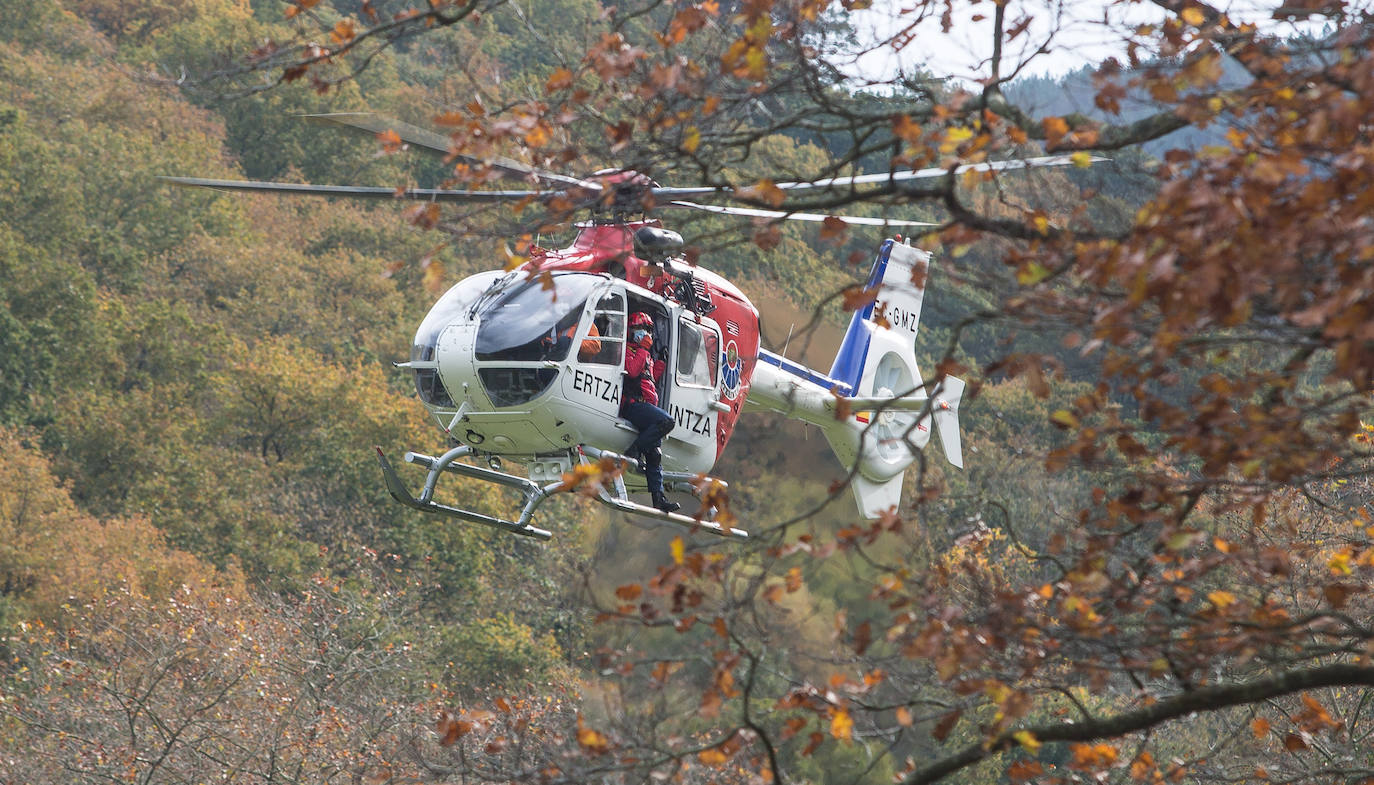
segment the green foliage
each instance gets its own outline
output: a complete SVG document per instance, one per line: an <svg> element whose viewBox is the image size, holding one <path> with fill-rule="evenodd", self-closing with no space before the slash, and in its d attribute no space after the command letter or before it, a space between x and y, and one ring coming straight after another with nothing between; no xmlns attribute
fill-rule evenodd
<svg viewBox="0 0 1374 785"><path fill-rule="evenodd" d="M449 670L446 678L454 686L463 686L467 688L493 686L505 688L544 681L559 667L559 657L556 645L550 636L540 634L507 613L499 613L490 617L468 619L443 631L437 644L438 661L446 663Z"/></svg>
<svg viewBox="0 0 1374 785"><path fill-rule="evenodd" d="M7 226L0 225L0 423L19 424L43 424L54 416L54 396L70 371L66 361L69 348L86 344L94 312L94 289L86 273L74 265L53 261L42 251L20 241Z"/></svg>

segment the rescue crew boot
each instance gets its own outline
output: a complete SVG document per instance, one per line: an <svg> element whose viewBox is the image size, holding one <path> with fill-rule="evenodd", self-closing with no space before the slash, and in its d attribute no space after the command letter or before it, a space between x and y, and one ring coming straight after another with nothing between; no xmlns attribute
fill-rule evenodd
<svg viewBox="0 0 1374 785"><path fill-rule="evenodd" d="M651 494L652 501L652 505L657 509L663 512L670 513L678 511L681 507L679 503L669 500L661 492Z"/></svg>

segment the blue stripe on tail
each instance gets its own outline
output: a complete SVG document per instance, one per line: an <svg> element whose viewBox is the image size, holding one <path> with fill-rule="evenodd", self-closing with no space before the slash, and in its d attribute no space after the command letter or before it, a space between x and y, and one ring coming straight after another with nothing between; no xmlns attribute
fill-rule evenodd
<svg viewBox="0 0 1374 785"><path fill-rule="evenodd" d="M833 380L848 385L851 390L857 390L861 381L870 342L870 322L876 303L871 301L862 309L854 313L828 376ZM888 239L883 244L876 258L867 283L867 288L874 288L883 280L894 240Z"/></svg>

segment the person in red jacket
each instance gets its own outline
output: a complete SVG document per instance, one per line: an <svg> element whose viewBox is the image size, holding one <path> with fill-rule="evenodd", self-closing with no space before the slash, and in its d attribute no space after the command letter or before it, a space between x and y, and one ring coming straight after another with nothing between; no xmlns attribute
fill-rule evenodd
<svg viewBox="0 0 1374 785"><path fill-rule="evenodd" d="M625 370L626 376L622 398L621 415L632 423L639 433L626 452L629 457L640 459L654 507L667 513L680 509L680 504L667 499L663 491L661 442L664 436L671 431L675 423L671 415L657 405L659 400L655 379L661 377L664 369L663 361L652 357L650 350L653 344L653 320L647 313L635 312L629 318L629 334L625 350Z"/></svg>

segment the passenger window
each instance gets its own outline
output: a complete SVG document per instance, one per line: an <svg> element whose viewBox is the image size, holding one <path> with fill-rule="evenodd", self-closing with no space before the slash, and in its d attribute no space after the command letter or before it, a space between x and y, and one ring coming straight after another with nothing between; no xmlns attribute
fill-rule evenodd
<svg viewBox="0 0 1374 785"><path fill-rule="evenodd" d="M719 354L719 337L715 332L684 317L679 323L678 349L676 365L678 384L703 387L714 387Z"/></svg>
<svg viewBox="0 0 1374 785"><path fill-rule="evenodd" d="M601 298L596 307L591 325L583 342L579 358L583 363L620 366L624 355L625 309L623 296L619 293L611 293Z"/></svg>

